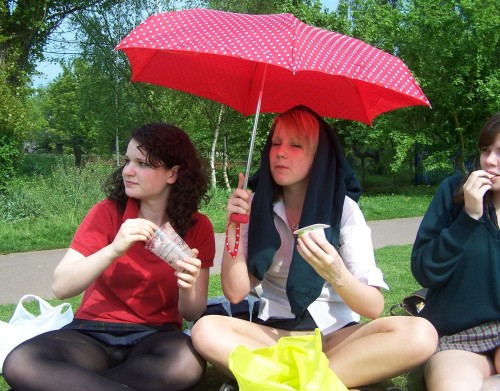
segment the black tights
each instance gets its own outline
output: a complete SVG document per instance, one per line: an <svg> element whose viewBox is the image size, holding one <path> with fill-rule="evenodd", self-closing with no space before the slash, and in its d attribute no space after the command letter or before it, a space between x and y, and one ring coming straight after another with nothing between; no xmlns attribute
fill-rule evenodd
<svg viewBox="0 0 500 391"><path fill-rule="evenodd" d="M194 349L190 338L179 331L161 331L147 337L132 347L121 349L111 348L80 332L72 330L59 330L41 335L20 345L8 355L3 367L4 377L10 386L16 391L89 391L112 390L163 391L185 390L196 384L202 378L205 368L205 362Z"/></svg>

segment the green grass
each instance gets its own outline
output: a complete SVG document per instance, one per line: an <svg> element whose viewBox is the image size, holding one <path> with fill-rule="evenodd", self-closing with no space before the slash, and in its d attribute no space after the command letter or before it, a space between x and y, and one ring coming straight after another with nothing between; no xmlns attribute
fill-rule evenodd
<svg viewBox="0 0 500 391"><path fill-rule="evenodd" d="M97 161L78 169L63 161L54 166L49 176L39 175L15 178L9 182L8 188L0 193L0 254L53 249L67 248L80 222L91 207L105 196L101 189L101 185L114 167L110 163ZM373 176L359 203L367 220L381 220L405 217L423 216L436 188L427 186L392 186L390 178ZM210 189L210 203L201 205L201 212L206 214L212 221L215 232L224 232L226 223L226 205L230 192L222 189Z"/></svg>
<svg viewBox="0 0 500 391"><path fill-rule="evenodd" d="M51 176L37 176L16 178L9 183L9 187L0 194L0 254L62 248L68 247L74 233L82 219L93 204L104 197L100 187L105 178L113 168L109 163L95 162L80 169L75 169L64 160L52 167ZM360 201L360 206L367 220L381 220L406 217L423 216L436 187L424 186L393 186L391 178L370 175L367 179L367 185ZM396 246L376 250L377 263L383 271L391 290L385 293L386 305L384 316L389 315L389 308L418 287L409 270L411 246ZM219 189L210 190L211 203L202 206L201 211L211 219L216 232L224 232L226 219L226 203L230 192ZM421 370L416 370L408 374L401 376L384 383L384 388L394 384L407 391L425 391L421 384ZM217 390L226 378L210 366L203 380L194 390L199 391ZM220 276L210 276L209 297L221 296ZM0 306L0 319L5 321L9 319L14 309L14 304ZM75 297L69 301L75 310L78 307L81 297ZM4 380L0 375L0 391L9 389ZM61 302L55 300L49 300L54 305Z"/></svg>
<svg viewBox="0 0 500 391"><path fill-rule="evenodd" d="M384 273L385 279L391 289L384 292L385 298L385 308L382 316L389 316L389 310L392 305L400 302L403 297L415 290L419 287L411 274L410 267L410 263L411 245L403 246L390 246L376 250L375 253L378 265ZM425 387L422 384L422 372L420 367L411 372L379 384L381 387L397 386L407 391L425 391ZM206 374L202 381L192 390L197 391L207 391L218 390L221 384L226 380L225 376L220 373L209 365ZM209 296L214 297L222 294L219 275L212 275L210 278L209 291ZM14 304L8 304L6 305L0 305L0 320L7 321L11 316L14 310ZM79 296L66 301L71 303L75 310L78 306L82 297ZM8 387L3 378L0 375L0 391L7 391ZM61 303L61 301L55 300L48 300L54 305Z"/></svg>

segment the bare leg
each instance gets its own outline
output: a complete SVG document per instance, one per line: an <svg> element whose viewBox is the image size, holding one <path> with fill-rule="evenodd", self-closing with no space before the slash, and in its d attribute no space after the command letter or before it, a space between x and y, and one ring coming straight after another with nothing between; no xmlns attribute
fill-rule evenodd
<svg viewBox="0 0 500 391"><path fill-rule="evenodd" d="M396 376L423 363L434 353L437 343L437 333L430 323L423 318L405 317L391 317L376 320L364 325L354 326L339 330L326 337L323 349L330 361L330 367L347 387L353 387L370 384ZM291 335L289 331L279 330L228 317L214 316L207 316L200 319L193 328L192 335L194 346L201 355L220 370L231 376L228 366L228 360L231 353L239 344L251 349L274 345L280 337Z"/></svg>
<svg viewBox="0 0 500 391"><path fill-rule="evenodd" d="M230 354L239 344L250 349L274 345L279 339L282 336L290 335L290 332L267 327L239 319L225 316L210 315L203 317L196 322L192 330L192 334L193 343L196 349L204 358L221 371L227 375L232 377L228 364Z"/></svg>
<svg viewBox="0 0 500 391"><path fill-rule="evenodd" d="M436 353L428 362L425 369L425 376L427 387L429 391L479 391L482 387L484 380L495 373L494 365L491 359L483 355L460 350L447 350Z"/></svg>
<svg viewBox="0 0 500 391"><path fill-rule="evenodd" d="M394 317L380 318L364 324L341 329L326 337L324 350L330 361L330 367L348 388L375 383L398 375L408 371L425 362L435 351L437 344L437 334L434 328L427 320L417 317Z"/></svg>

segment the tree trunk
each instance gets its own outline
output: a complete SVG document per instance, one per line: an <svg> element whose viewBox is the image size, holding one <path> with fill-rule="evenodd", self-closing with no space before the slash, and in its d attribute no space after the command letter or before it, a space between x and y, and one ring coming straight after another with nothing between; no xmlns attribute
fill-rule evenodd
<svg viewBox="0 0 500 391"><path fill-rule="evenodd" d="M459 167L462 174L466 174L466 170L464 158L465 148L463 133L463 128L460 127L458 119L456 113L454 113L454 117L456 129L458 133L459 142L460 148L460 152L457 158L457 163Z"/></svg>
<svg viewBox="0 0 500 391"><path fill-rule="evenodd" d="M75 166L77 167L81 167L82 165L82 149L80 144L74 144L73 148L74 152L75 160Z"/></svg>
<svg viewBox="0 0 500 391"><path fill-rule="evenodd" d="M223 173L224 183L227 190L229 191L231 188L228 178L227 172L228 164L228 160L227 155L228 157L227 150L227 134L224 134L223 141Z"/></svg>
<svg viewBox="0 0 500 391"><path fill-rule="evenodd" d="M213 188L217 188L216 173L215 161L216 151L216 146L217 144L219 131L223 116L223 105L220 105L220 108L218 117L214 132L213 140L210 155L211 182L211 187Z"/></svg>
<svg viewBox="0 0 500 391"><path fill-rule="evenodd" d="M360 168L361 170L361 184L362 188L365 188L366 183L365 178L366 178L365 173L365 158L363 157L360 158L361 164Z"/></svg>

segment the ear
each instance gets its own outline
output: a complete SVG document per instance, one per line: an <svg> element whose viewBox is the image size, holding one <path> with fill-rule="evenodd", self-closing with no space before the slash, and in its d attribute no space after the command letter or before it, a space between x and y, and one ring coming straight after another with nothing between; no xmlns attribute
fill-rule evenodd
<svg viewBox="0 0 500 391"><path fill-rule="evenodd" d="M179 166L180 165L175 165L171 169L167 170L169 171L167 179L167 183L170 184L176 183Z"/></svg>

